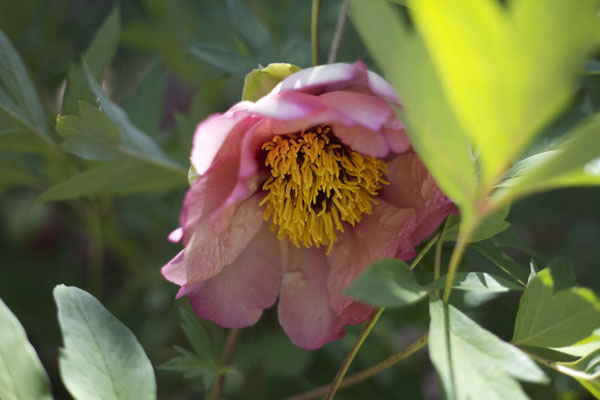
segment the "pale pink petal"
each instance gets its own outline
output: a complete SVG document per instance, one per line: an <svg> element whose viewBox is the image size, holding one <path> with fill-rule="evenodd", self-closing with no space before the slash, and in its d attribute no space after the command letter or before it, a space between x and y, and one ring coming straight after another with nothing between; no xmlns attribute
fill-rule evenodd
<svg viewBox="0 0 600 400"><path fill-rule="evenodd" d="M399 101L398 97L395 90L393 88L385 79L376 73L372 71L367 71L369 87L374 94L384 98L392 102L398 103Z"/></svg>
<svg viewBox="0 0 600 400"><path fill-rule="evenodd" d="M185 268L183 264L183 256L184 250L182 250L171 260L161 268L161 272L164 277L168 280L174 283L181 285L186 282L186 272Z"/></svg>
<svg viewBox="0 0 600 400"><path fill-rule="evenodd" d="M276 300L281 278L280 267L281 258L279 252L277 239L265 226L232 264L226 265L218 275L201 283L183 286L177 296L187 296L191 298L191 305L199 317L208 319L225 328L241 328L255 324L261 316L264 309L272 306Z"/></svg>
<svg viewBox="0 0 600 400"><path fill-rule="evenodd" d="M237 104L224 114L213 114L203 121L198 125L194 134L192 151L191 152L191 162L194 168L199 175L203 175L211 165L216 156L223 147L226 140L230 143L235 143L230 140L246 129L245 125L253 123L252 118L246 111L252 103L248 102L242 102ZM234 151L235 149L230 146L225 146L227 151Z"/></svg>
<svg viewBox="0 0 600 400"><path fill-rule="evenodd" d="M382 131L385 138L387 144L391 151L398 154L407 152L411 150L412 146L402 123L399 119L393 116L388 120Z"/></svg>
<svg viewBox="0 0 600 400"><path fill-rule="evenodd" d="M370 130L360 125L349 126L336 122L330 123L330 124L334 133L340 140L360 153L378 158L386 156L389 152L389 147L384 136L380 133L376 131Z"/></svg>
<svg viewBox="0 0 600 400"><path fill-rule="evenodd" d="M256 194L237 204L229 226L221 232L214 232L207 218L199 221L191 229L191 237L185 247L182 261L174 266L170 264L163 269L163 274L167 279L179 284L187 284L198 283L213 277L222 271L224 266L232 263L254 238L264 222L262 217L263 211L258 205L262 194Z"/></svg>
<svg viewBox="0 0 600 400"><path fill-rule="evenodd" d="M348 287L358 274L367 268L375 261L385 258L393 257L398 251L400 246L411 245L410 236L415 229L416 221L416 214L414 210L397 208L385 201L378 199L379 204L374 207L372 214L364 215L360 222L353 228L348 226L340 236L327 257L330 268L327 280L327 286L331 299L331 305L334 311L339 313L350 304L351 300L344 294L344 290Z"/></svg>
<svg viewBox="0 0 600 400"><path fill-rule="evenodd" d="M344 87L350 85L355 76L357 68L354 64L340 63L331 64L318 66L301 70L289 76L277 85L270 93L279 93L289 91L299 91L308 92L315 89L320 90L324 92L329 90L333 87L339 86Z"/></svg>
<svg viewBox="0 0 600 400"><path fill-rule="evenodd" d="M168 240L174 243L176 243L180 241L182 239L183 235L183 229L180 227L171 232L168 236Z"/></svg>
<svg viewBox="0 0 600 400"><path fill-rule="evenodd" d="M239 157L233 155L220 160L211 167L205 174L200 176L192 185L186 194L180 220L181 227L183 228L183 235L184 245L186 245L199 222L222 206L236 186L239 167Z"/></svg>
<svg viewBox="0 0 600 400"><path fill-rule="evenodd" d="M411 238L412 243L416 245L432 232L448 214L457 212L456 208L437 186L431 175L415 153L406 153L397 156L387 164L388 170L386 177L390 184L383 187L380 192L380 197L400 208L414 209L417 213L417 224Z"/></svg>
<svg viewBox="0 0 600 400"><path fill-rule="evenodd" d="M345 325L352 325L362 323L368 321L375 311L374 307L361 303L357 301L351 301L344 309L339 316L337 325L336 330L343 331Z"/></svg>
<svg viewBox="0 0 600 400"><path fill-rule="evenodd" d="M284 330L294 344L305 349L316 349L329 342L338 339L343 336L343 332L337 329L337 315L329 308L329 298L326 285L328 266L323 249L311 248L297 248L288 242L281 242L283 251L283 272L278 309L279 320Z"/></svg>
<svg viewBox="0 0 600 400"><path fill-rule="evenodd" d="M300 119L320 111L324 110L324 104L318 97L307 94L295 92L282 92L284 93L270 94L257 101L249 110L254 114L269 118L274 118L280 120L289 120Z"/></svg>
<svg viewBox="0 0 600 400"><path fill-rule="evenodd" d="M392 111L385 101L372 95L354 92L336 91L321 94L319 98L330 110L334 110L339 114L343 116L354 124L358 124L371 130L378 131L387 123Z"/></svg>

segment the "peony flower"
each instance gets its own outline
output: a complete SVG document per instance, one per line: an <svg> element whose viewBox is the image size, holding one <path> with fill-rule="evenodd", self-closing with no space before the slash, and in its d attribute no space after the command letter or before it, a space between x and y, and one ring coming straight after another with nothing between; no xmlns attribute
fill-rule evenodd
<svg viewBox="0 0 600 400"><path fill-rule="evenodd" d="M302 348L313 349L344 336L344 325L365 322L375 309L346 296L344 292L354 278L376 260L393 257L409 259L415 256L414 248L455 208L440 190L412 148L401 124L388 104L399 104L396 94L387 81L358 62L354 64L334 64L305 69L290 75L257 102L241 101L224 113L212 115L197 126L190 160L199 177L187 191L180 219L180 228L169 237L175 241L183 239L184 249L161 270L165 278L181 287L176 297L187 296L198 316L211 320L222 327L239 328L256 324L265 308L272 307L279 295L278 312L280 324L293 343Z"/></svg>

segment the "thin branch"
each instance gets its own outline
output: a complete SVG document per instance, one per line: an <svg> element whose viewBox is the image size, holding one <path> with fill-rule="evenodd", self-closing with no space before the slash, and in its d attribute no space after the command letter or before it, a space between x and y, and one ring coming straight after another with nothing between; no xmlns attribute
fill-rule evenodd
<svg viewBox="0 0 600 400"><path fill-rule="evenodd" d="M428 342L428 333L425 334L402 350L377 364L367 369L348 377L341 382L338 389L342 389L360 382L394 365L403 359L406 358L425 346ZM284 400L308 400L315 399L325 394L330 390L331 384L328 384L304 393L285 398Z"/></svg>
<svg viewBox="0 0 600 400"><path fill-rule="evenodd" d="M349 6L349 0L344 0L344 1L341 7L336 26L334 36L333 38L329 55L327 62L329 64L334 63L337 56L343 35L346 16Z"/></svg>
<svg viewBox="0 0 600 400"><path fill-rule="evenodd" d="M381 306L373 316L369 322L364 328L351 350L347 355L337 373L335 378L325 399L326 400L332 400L342 381L349 367L363 343L375 325L385 308Z"/></svg>
<svg viewBox="0 0 600 400"><path fill-rule="evenodd" d="M422 259L436 242L440 239L441 235L441 232L438 232L431 238L420 252L411 263L409 268L412 270L417 266Z"/></svg>

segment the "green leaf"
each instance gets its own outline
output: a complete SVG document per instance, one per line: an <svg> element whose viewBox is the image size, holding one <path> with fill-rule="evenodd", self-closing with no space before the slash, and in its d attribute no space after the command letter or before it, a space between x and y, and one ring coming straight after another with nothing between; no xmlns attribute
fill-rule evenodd
<svg viewBox="0 0 600 400"><path fill-rule="evenodd" d="M215 340L215 335L210 335L206 328L206 323L197 317L194 313L180 309L180 313L182 321L182 328L186 337L188 340L197 356L204 362L210 365L212 370L216 371L218 367L220 355L222 350L219 342Z"/></svg>
<svg viewBox="0 0 600 400"><path fill-rule="evenodd" d="M530 279L526 289L521 298L517 315L512 342L521 345L540 347L560 347L572 345L576 342L589 336L593 330L600 327L600 302L594 293L589 289L577 287L565 287L565 283L571 283L570 274L564 270L569 266L556 264L553 268L547 268L541 271Z"/></svg>
<svg viewBox="0 0 600 400"><path fill-rule="evenodd" d="M27 339L26 333L16 317L12 313L5 303L0 299L0 355L0 395L3 400L48 400L52 398L50 391L50 385L48 377L33 347Z"/></svg>
<svg viewBox="0 0 600 400"><path fill-rule="evenodd" d="M407 129L411 142L443 191L458 204L463 212L463 218L468 219L473 212L476 176L468 139L452 112L437 75L421 40L418 36L409 33L393 6L382 0L363 1L352 0L350 14L354 26L385 76L396 89L404 107L399 113Z"/></svg>
<svg viewBox="0 0 600 400"><path fill-rule="evenodd" d="M196 44L190 48L190 53L201 60L231 75L242 77L258 65L258 61L251 57L242 55L227 48L213 44Z"/></svg>
<svg viewBox="0 0 600 400"><path fill-rule="evenodd" d="M83 101L79 103L79 117L71 115L57 117L56 131L66 140L61 143L61 147L66 151L86 159L100 161L116 160L126 155L136 156L136 152L119 146L119 138L120 134L110 119L96 107Z"/></svg>
<svg viewBox="0 0 600 400"><path fill-rule="evenodd" d="M58 308L58 316L65 346L61 351L59 362L61 377L70 394L77 400L93 400L130 399L143 400L156 398L156 384L152 366L143 349L131 331L106 310L98 300L83 290L58 284L54 290L54 295Z"/></svg>
<svg viewBox="0 0 600 400"><path fill-rule="evenodd" d="M425 288L418 284L412 272L409 267L404 261L396 259L384 259L376 262L358 276L347 290L348 294L369 304L380 307L384 306L395 307L399 307L409 305L417 302L426 296L427 292Z"/></svg>
<svg viewBox="0 0 600 400"><path fill-rule="evenodd" d="M522 291L523 287L505 278L487 273L479 272L457 272L452 287L455 289L465 291L470 291L494 293L513 291ZM431 291L444 289L447 276L445 275L425 286Z"/></svg>
<svg viewBox="0 0 600 400"><path fill-rule="evenodd" d="M143 131L152 134L158 134L163 115L166 87L165 73L161 67L157 65L147 72L137 89L126 101L123 106L132 123Z"/></svg>
<svg viewBox="0 0 600 400"><path fill-rule="evenodd" d="M510 210L510 203L509 205L502 207L485 218L478 227L474 234L469 238L469 242L477 242L491 238L509 228L510 226L506 219ZM448 224L444 232L443 241L456 241L458 237L460 222L460 217L457 215L450 215L448 218Z"/></svg>
<svg viewBox="0 0 600 400"><path fill-rule="evenodd" d="M123 110L104 95L94 78L92 72L84 61L83 68L90 86L92 90L97 97L104 113L105 113L115 126L119 133L119 142L122 148L126 149L132 156L142 159L147 162L179 174L181 174L184 178L187 174L187 170L169 159L159 146L141 130L132 124Z"/></svg>
<svg viewBox="0 0 600 400"><path fill-rule="evenodd" d="M290 75L300 70L301 68L291 64L281 63L273 63L264 68L255 69L245 75L245 79L242 97L242 100L256 101L258 100L270 92L278 83Z"/></svg>
<svg viewBox="0 0 600 400"><path fill-rule="evenodd" d="M244 342L240 348L236 351L234 362L242 368L254 368L258 367L270 376L276 376L293 378L301 375L309 365L311 358L311 352L302 349L292 344L289 339L281 332L263 332L262 334Z"/></svg>
<svg viewBox="0 0 600 400"><path fill-rule="evenodd" d="M127 194L161 190L185 185L185 178L171 171L160 168L154 165L133 160L126 159L121 161L107 164L92 168L69 178L51 187L40 195L35 202L57 201L99 194Z"/></svg>
<svg viewBox="0 0 600 400"><path fill-rule="evenodd" d="M431 320L429 338L430 356L441 381L441 388L448 400L464 400L481 398L483 393L488 400L521 399L528 399L516 380L538 383L544 383L548 380L537 365L523 352L484 329L453 306L435 300L430 302L430 314Z"/></svg>
<svg viewBox="0 0 600 400"><path fill-rule="evenodd" d="M575 379L587 390L597 399L600 399L600 380L591 381L587 381L579 378Z"/></svg>
<svg viewBox="0 0 600 400"><path fill-rule="evenodd" d="M589 377L587 380L595 380L600 379L600 349L599 349L583 357L576 361L572 362L563 362L559 363L559 364L568 368L571 370L578 371L585 374Z"/></svg>
<svg viewBox="0 0 600 400"><path fill-rule="evenodd" d="M273 55L273 41L270 33L266 26L259 20L253 12L251 12L241 0L227 0L227 4L228 10L233 26L236 31L249 46L255 55L265 55L261 58L271 59Z"/></svg>
<svg viewBox="0 0 600 400"><path fill-rule="evenodd" d="M599 26L596 16L598 7L598 0L584 0L573 3L560 0L543 1L537 0L515 0L507 7L494 0L476 0L441 2L434 0L413 0L411 10L417 27L424 37L450 103L465 130L479 147L483 169L482 180L484 187L493 184L509 164L540 131L568 102L573 92L572 86L586 55L600 43ZM564 32L555 28L564 24L574 28ZM547 43L554 43L550 50Z"/></svg>
<svg viewBox="0 0 600 400"><path fill-rule="evenodd" d="M528 271L523 268L522 266L501 250L495 246L491 240L485 240L470 245L471 249L475 250L481 254L516 281L523 286L526 286L528 278Z"/></svg>
<svg viewBox="0 0 600 400"><path fill-rule="evenodd" d="M494 194L494 199L504 201L511 200L544 190L555 188L575 186L587 186L600 185L600 114L595 114L576 126L559 144L548 150L526 158L513 167L509 178L500 184L501 188Z"/></svg>
<svg viewBox="0 0 600 400"><path fill-rule="evenodd" d="M46 145L54 145L53 141L48 130L43 110L35 88L27 74L26 69L18 54L2 30L0 30L0 135L8 131L17 130L27 132L33 132L41 138Z"/></svg>
<svg viewBox="0 0 600 400"><path fill-rule="evenodd" d="M119 42L121 30L120 15L120 10L117 5L112 11L105 20L97 32L90 45L83 56L84 61L89 65L95 79L99 80L106 69L109 65L116 52ZM62 114L73 114L77 112L79 101L95 102L95 97L87 82L84 72L79 66L72 65L68 73L67 84L63 99Z"/></svg>

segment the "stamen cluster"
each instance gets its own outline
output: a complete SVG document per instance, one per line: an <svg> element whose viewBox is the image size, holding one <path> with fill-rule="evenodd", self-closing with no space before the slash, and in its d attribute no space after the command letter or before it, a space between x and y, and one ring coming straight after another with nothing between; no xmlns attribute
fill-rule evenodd
<svg viewBox="0 0 600 400"><path fill-rule="evenodd" d="M382 178L386 171L386 165L382 161L356 152L335 137L330 126L323 125L292 134L275 136L272 140L263 144L262 149L267 152L265 163L271 170L271 176L264 182L262 189L268 192L260 204L266 206L263 218L267 221L272 217L271 230L278 230L278 237L282 239L288 237L296 246L300 247L300 241L306 247L328 245L328 253L337 239L337 231L344 232L343 220L353 226L360 221L363 215L371 213L373 205L378 204L373 197L377 195L382 184L389 184Z"/></svg>

